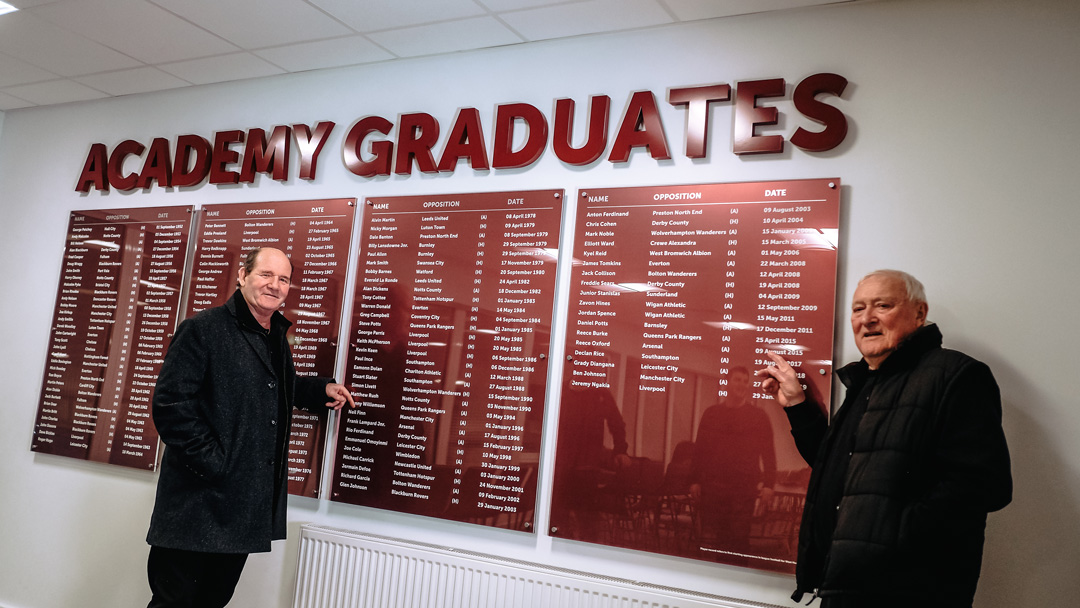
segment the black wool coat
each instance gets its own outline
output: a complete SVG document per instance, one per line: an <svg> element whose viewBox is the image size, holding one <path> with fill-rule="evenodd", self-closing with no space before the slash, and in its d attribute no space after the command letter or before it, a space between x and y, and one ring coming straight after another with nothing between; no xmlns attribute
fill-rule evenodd
<svg viewBox="0 0 1080 608"><path fill-rule="evenodd" d="M219 553L270 552L272 541L286 536L287 472L287 432L284 446L278 439L279 424L289 428L293 406L314 410L328 402L325 391L328 378L296 377L285 333L290 323L278 312L272 323L283 324L281 351L284 355L284 378L278 378L263 336L252 326L253 319L239 290L225 305L200 312L180 324L171 342L156 385L152 409L154 423L166 447L160 469L156 499L147 540L149 544L166 548ZM285 408L279 406L279 382L285 382Z"/></svg>

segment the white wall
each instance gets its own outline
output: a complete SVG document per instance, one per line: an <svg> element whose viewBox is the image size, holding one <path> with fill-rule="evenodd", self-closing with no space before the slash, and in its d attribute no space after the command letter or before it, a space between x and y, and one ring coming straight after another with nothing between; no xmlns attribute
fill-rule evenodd
<svg viewBox="0 0 1080 608"><path fill-rule="evenodd" d="M1005 511L991 516L978 607L1064 606L1080 594L1080 410L1074 340L1080 336L1077 320L1080 201L1075 191L1080 149L1080 123L1073 108L1080 95L1080 10L1074 0L883 0L728 19L691 25L459 54L7 113L0 142L0 258L6 261L0 305L0 376L6 389L0 451L0 604L12 608L114 607L146 604L144 536L154 493L154 475L29 452L68 214L73 209L565 187L570 194L583 187L834 177L844 180L839 308L843 312L857 276L881 266L909 269L928 285L932 318L941 324L948 344L989 362L1003 389L1006 431L1013 451L1017 498ZM582 108L590 94L611 94L617 116L632 90L649 89L662 99L668 87L783 76L791 84L821 70L840 73L853 83L839 104L853 124L847 142L836 151L814 156L792 148L780 157L738 158L729 153L731 106L718 106L713 112L711 153L704 163L681 158L684 113L665 106L664 122L676 159L662 164L637 151L625 167L602 162L586 169L567 168L548 150L539 163L523 171L475 173L463 166L451 175L364 180L348 174L340 160L342 134L355 119L374 113L394 120L401 112L428 111L448 130L458 107L478 107L490 138L493 105L522 100L549 112L556 97L574 97ZM307 499L292 499L290 540L249 561L234 607L287 606L293 582L297 527L311 521L783 605L793 585L789 577L397 514ZM90 143L162 137L328 119L340 124L321 161L317 182L263 180L255 186L80 195L72 189ZM844 362L857 356L841 311L836 358ZM778 104L787 117L775 132L791 134L800 121L787 103Z"/></svg>

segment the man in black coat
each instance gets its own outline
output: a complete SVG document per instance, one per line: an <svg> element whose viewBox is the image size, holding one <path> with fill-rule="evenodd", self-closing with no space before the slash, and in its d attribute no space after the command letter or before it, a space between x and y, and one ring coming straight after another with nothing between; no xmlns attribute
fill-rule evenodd
<svg viewBox="0 0 1080 608"><path fill-rule="evenodd" d="M153 400L153 418L161 439L166 444L147 542L151 545L147 574L153 595L149 608L181 606L204 608L225 606L231 597L249 553L271 551L271 541L286 537L287 473L287 446L293 406L308 409L325 406L336 409L354 402L348 390L330 378L296 377L286 335L290 324L278 310L289 292L292 266L286 254L274 248L253 249L238 272L238 288L226 305L205 310L181 323L172 340L160 372Z"/></svg>
<svg viewBox="0 0 1080 608"><path fill-rule="evenodd" d="M821 596L823 608L889 608L902 606L971 608L979 576L987 513L1003 508L1011 501L1012 485L1009 454L1001 424L1000 393L988 366L964 354L941 348L942 336L936 325L926 323L928 307L922 285L907 273L889 270L870 273L859 282L853 298L851 324L862 359L837 371L848 391L830 425L821 406L805 394L794 369L775 353L768 353L774 364L757 372L765 391L772 394L788 415L798 450L812 467L799 541L795 601L811 590Z"/></svg>

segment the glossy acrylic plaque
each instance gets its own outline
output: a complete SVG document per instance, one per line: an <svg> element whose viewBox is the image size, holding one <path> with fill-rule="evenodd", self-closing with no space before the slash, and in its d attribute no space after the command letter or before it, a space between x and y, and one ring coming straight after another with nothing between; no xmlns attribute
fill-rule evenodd
<svg viewBox="0 0 1080 608"><path fill-rule="evenodd" d="M292 322L288 337L297 375L332 377L334 373L355 206L354 198L295 201L206 205L201 209L196 234L196 249L192 266L185 318L207 308L224 304L236 289L238 269L249 251L256 247L275 247L289 255L293 265L292 284L281 313ZM318 497L323 453L325 447L328 412L315 413L294 409L289 447L289 493L300 496Z"/></svg>
<svg viewBox="0 0 1080 608"><path fill-rule="evenodd" d="M561 190L367 199L365 206L349 341L347 381L359 406L340 417L331 498L335 501L516 530L532 531L548 366L551 322L562 209Z"/></svg>
<svg viewBox="0 0 1080 608"><path fill-rule="evenodd" d="M191 206L77 211L71 213L48 351L41 399L32 442L32 451L150 470L156 467L159 441L149 413L153 390L179 311L183 273L192 216Z"/></svg>
<svg viewBox="0 0 1080 608"><path fill-rule="evenodd" d="M829 179L683 186L602 189L581 191L578 207L552 500L551 531L552 536L776 571L793 572L798 528L809 470L792 442L785 415L752 375L769 363L765 351L778 352L796 367L807 389L828 404L831 390L832 351L840 182Z"/></svg>

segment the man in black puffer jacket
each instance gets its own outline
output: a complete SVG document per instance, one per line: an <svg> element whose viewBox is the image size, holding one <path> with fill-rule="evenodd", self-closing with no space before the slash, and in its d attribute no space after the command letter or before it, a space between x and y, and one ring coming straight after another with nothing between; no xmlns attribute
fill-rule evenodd
<svg viewBox="0 0 1080 608"><path fill-rule="evenodd" d="M775 364L757 372L763 387L785 408L799 452L812 467L799 541L795 601L813 590L822 598L822 608L887 608L903 606L969 608L973 601L980 570L987 514L1009 504L1012 490L1009 455L1002 427L999 389L988 366L964 354L941 348L942 336L936 325L926 323L927 304L922 285L907 273L888 270L871 273L859 282L853 298L851 324L862 360L837 370L847 390L844 402L829 425L823 407L805 394L793 368L774 352L768 355Z"/></svg>

